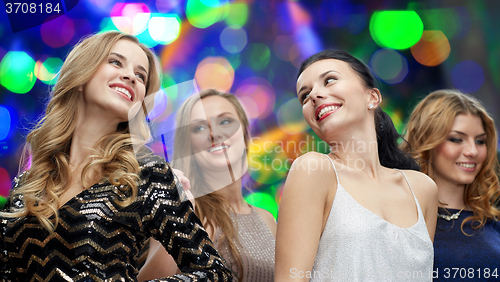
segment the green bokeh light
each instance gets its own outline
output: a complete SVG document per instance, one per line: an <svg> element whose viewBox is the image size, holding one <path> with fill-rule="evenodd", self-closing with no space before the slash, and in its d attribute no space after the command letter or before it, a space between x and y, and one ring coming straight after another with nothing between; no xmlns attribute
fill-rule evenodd
<svg viewBox="0 0 500 282"><path fill-rule="evenodd" d="M250 147L248 172L251 178L257 182L263 184L273 184L278 182L285 178L291 166L291 161L283 149L277 143L267 142L254 142Z"/></svg>
<svg viewBox="0 0 500 282"><path fill-rule="evenodd" d="M268 66L270 60L270 56L271 54L270 49L264 44L259 43L255 44L251 44L248 49L250 50L249 58L248 63L250 67L253 71L258 71L262 70Z"/></svg>
<svg viewBox="0 0 500 282"><path fill-rule="evenodd" d="M164 88L166 95L172 100L176 100L178 95L178 89L177 84L173 78L167 74L163 74L162 83L162 88Z"/></svg>
<svg viewBox="0 0 500 282"><path fill-rule="evenodd" d="M164 45L169 44L176 40L179 36L181 27L181 20L177 14L153 14L148 24L148 29L151 36L155 41L159 43Z"/></svg>
<svg viewBox="0 0 500 282"><path fill-rule="evenodd" d="M3 209L3 208L7 202L7 199L3 197L0 196L0 210Z"/></svg>
<svg viewBox="0 0 500 282"><path fill-rule="evenodd" d="M106 18L104 18L101 22L99 28L100 28L100 32L113 31L118 31L118 30L112 21L110 17Z"/></svg>
<svg viewBox="0 0 500 282"><path fill-rule="evenodd" d="M231 65L235 71L241 66L241 57L239 53L235 54L231 54L227 56L226 57Z"/></svg>
<svg viewBox="0 0 500 282"><path fill-rule="evenodd" d="M248 7L247 3L243 2L238 2L230 5L229 10L227 17L225 21L228 26L235 25L243 26L246 24L248 17Z"/></svg>
<svg viewBox="0 0 500 282"><path fill-rule="evenodd" d="M423 22L415 11L376 11L372 16L370 22L370 33L374 41L380 46L386 48L398 49L398 50L410 48L420 40L423 32Z"/></svg>
<svg viewBox="0 0 500 282"><path fill-rule="evenodd" d="M445 34L448 39L454 38L460 31L463 23L462 23L459 15L456 9L452 8L442 8L438 9L419 10L418 12L425 26L425 30L440 30Z"/></svg>
<svg viewBox="0 0 500 282"><path fill-rule="evenodd" d="M38 79L39 79L46 84L50 85L54 85L57 81L57 75L63 64L63 62L60 58L54 57L50 57L45 60L41 66L40 70L38 70Z"/></svg>
<svg viewBox="0 0 500 282"><path fill-rule="evenodd" d="M264 209L270 212L274 217L276 219L278 215L278 206L273 196L270 195L266 193L260 192L256 192L251 194L250 194L245 197L245 201L251 205Z"/></svg>
<svg viewBox="0 0 500 282"><path fill-rule="evenodd" d="M208 27L219 21L224 19L227 17L229 10L229 3L222 4L217 0L188 0L186 8L186 16L191 25L195 27L203 29Z"/></svg>
<svg viewBox="0 0 500 282"><path fill-rule="evenodd" d="M5 55L0 64L0 83L10 91L15 93L22 94L26 93L32 89L36 81L36 77L34 73L35 62L27 53L20 51L10 51Z"/></svg>

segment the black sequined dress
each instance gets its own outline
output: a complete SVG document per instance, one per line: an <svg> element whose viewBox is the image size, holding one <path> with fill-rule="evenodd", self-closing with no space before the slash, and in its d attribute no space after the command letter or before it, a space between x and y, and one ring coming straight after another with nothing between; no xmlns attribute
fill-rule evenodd
<svg viewBox="0 0 500 282"><path fill-rule="evenodd" d="M198 218L193 211L190 201L185 200L185 193L175 178L168 164L160 157L150 156L142 162L137 199L127 207L122 208L116 203L116 199L122 199L126 196L119 188L106 181L94 185L71 199L59 209L59 222L55 231L51 234L41 226L34 216L18 218L0 218L0 281L137 281L139 253L146 240L151 237L161 242L177 263L182 274L154 281L233 281L230 272L224 265ZM9 207L22 207L23 203L22 196L10 199L3 211L8 211ZM23 182L17 180L14 189Z"/></svg>

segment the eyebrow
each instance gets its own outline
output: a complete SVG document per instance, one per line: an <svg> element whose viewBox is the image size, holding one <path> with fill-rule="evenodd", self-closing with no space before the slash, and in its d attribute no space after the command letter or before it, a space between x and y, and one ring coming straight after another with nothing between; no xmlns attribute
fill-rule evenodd
<svg viewBox="0 0 500 282"><path fill-rule="evenodd" d="M125 61L127 61L127 58L121 54L115 52L111 52L110 55L114 55ZM146 74L147 75L148 75L148 71L141 65L138 65L138 68L145 72Z"/></svg>
<svg viewBox="0 0 500 282"><path fill-rule="evenodd" d="M331 72L335 72L338 73L337 71L333 70L329 70L319 75L320 80L321 79L324 78L327 74ZM297 95L301 93L300 92L304 90L305 89L307 89L307 86L302 86L304 87L301 87L297 93Z"/></svg>
<svg viewBox="0 0 500 282"><path fill-rule="evenodd" d="M230 112L224 112L220 114L216 117L226 116L229 115L231 116L234 116L234 114Z"/></svg>
<svg viewBox="0 0 500 282"><path fill-rule="evenodd" d="M464 133L456 130L452 130L451 132L454 132L461 135L467 136L468 135ZM483 133L478 135L477 134L476 138L479 137L487 136L486 135L486 133Z"/></svg>
<svg viewBox="0 0 500 282"><path fill-rule="evenodd" d="M226 116L230 115L228 116L234 116L232 117L236 116L232 113L230 112L223 112L216 116L219 117ZM191 124L196 123L202 122L206 122L208 120L206 119L197 119L190 121Z"/></svg>

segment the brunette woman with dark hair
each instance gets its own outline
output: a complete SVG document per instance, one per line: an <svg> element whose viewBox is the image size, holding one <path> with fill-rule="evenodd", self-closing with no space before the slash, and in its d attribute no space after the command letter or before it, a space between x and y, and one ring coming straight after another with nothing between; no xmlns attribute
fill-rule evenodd
<svg viewBox="0 0 500 282"><path fill-rule="evenodd" d="M393 281L397 280L414 281L430 281L433 257L433 241L437 209L437 187L431 179L418 171L418 163L397 147L398 135L389 116L380 109L381 95L367 66L346 52L334 50L326 50L310 57L302 64L297 81L297 96L302 105L305 119L320 138L330 144L332 151L327 155L311 152L299 157L293 164L285 184L279 211L276 250L276 281L310 281Z"/></svg>

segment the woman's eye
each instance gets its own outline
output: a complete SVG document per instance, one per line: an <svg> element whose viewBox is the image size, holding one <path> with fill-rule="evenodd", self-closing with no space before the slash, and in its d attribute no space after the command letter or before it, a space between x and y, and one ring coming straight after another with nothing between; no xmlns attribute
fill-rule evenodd
<svg viewBox="0 0 500 282"><path fill-rule="evenodd" d="M309 96L309 93L306 93L301 96L300 97L301 103L304 104L304 103Z"/></svg>
<svg viewBox="0 0 500 282"><path fill-rule="evenodd" d="M115 64L113 65L119 66L121 67L122 65L120 61L115 59L112 59L108 62L111 64Z"/></svg>
<svg viewBox="0 0 500 282"><path fill-rule="evenodd" d="M224 125L231 124L232 122L232 120L230 119L223 119L222 121L221 119L220 125Z"/></svg>
<svg viewBox="0 0 500 282"><path fill-rule="evenodd" d="M485 145L486 143L486 141L484 140L476 140L476 144L481 145Z"/></svg>
<svg viewBox="0 0 500 282"><path fill-rule="evenodd" d="M196 125L192 127L192 131L193 133L197 133L206 129L207 127L203 125Z"/></svg>
<svg viewBox="0 0 500 282"><path fill-rule="evenodd" d="M336 80L336 78L332 77L327 77L325 80L325 85L327 85L332 82Z"/></svg>
<svg viewBox="0 0 500 282"><path fill-rule="evenodd" d="M137 73L136 76L143 82L145 82L145 76L141 73Z"/></svg>
<svg viewBox="0 0 500 282"><path fill-rule="evenodd" d="M454 143L458 143L462 142L462 139L456 138L449 138L448 140Z"/></svg>

